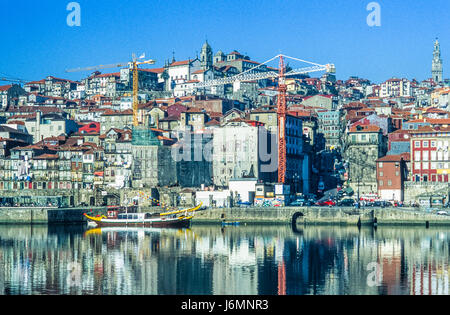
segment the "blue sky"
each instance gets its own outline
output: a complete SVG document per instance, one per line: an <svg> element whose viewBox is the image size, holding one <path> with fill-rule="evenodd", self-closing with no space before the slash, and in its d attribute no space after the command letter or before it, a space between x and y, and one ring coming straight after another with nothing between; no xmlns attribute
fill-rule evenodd
<svg viewBox="0 0 450 315"><path fill-rule="evenodd" d="M73 79L80 79L86 76L86 72L71 74L65 73L66 69L129 61L133 52L158 60L156 66L162 66L165 59L171 58L174 50L176 60L184 60L196 55L207 38L215 53L219 49L227 53L235 49L262 63L279 53L323 64L332 63L336 65L338 79L345 79L353 75L380 82L393 77L416 78L422 80L431 77L431 63L434 39L439 36L444 63L444 77L450 77L447 71L450 67L450 20L448 16L450 0L400 0L378 1L381 7L381 27L369 27L365 21L370 12L365 9L371 0L190 0L77 0L81 7L81 27L69 27L66 22L69 12L65 9L70 0L2 0L0 15L0 25L2 32L0 54L0 76L6 74L28 80L41 79L48 75ZM290 63L294 66L303 66L297 63Z"/></svg>

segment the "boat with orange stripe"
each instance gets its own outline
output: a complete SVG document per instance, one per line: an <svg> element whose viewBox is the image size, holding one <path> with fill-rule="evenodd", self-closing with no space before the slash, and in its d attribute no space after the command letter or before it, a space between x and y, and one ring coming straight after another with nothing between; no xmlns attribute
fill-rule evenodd
<svg viewBox="0 0 450 315"><path fill-rule="evenodd" d="M108 211L108 216L92 216L85 213L84 215L90 223L95 223L96 226L101 227L118 227L122 226L139 227L188 227L193 219L195 212L199 210L202 206L202 203L194 208L190 209L178 210L162 213L137 213L121 212L116 210Z"/></svg>

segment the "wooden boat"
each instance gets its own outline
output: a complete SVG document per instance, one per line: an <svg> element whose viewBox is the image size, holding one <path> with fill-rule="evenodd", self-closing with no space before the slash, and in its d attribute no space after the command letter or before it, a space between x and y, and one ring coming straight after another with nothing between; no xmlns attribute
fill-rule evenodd
<svg viewBox="0 0 450 315"><path fill-rule="evenodd" d="M88 222L95 223L97 227L119 227L123 226L140 227L188 227L190 224L195 212L201 208L202 204L194 208L163 213L134 213L115 211L108 211L108 216L91 216L85 213L84 216L87 218Z"/></svg>

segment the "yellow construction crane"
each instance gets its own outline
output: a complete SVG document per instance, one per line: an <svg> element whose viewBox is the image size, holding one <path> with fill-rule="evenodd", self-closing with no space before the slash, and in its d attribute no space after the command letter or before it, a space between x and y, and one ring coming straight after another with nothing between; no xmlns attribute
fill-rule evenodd
<svg viewBox="0 0 450 315"><path fill-rule="evenodd" d="M139 70L138 66L145 64L156 64L155 60L145 60L145 54L138 58L133 53L131 62L106 65L101 65L92 67L80 68L66 70L66 72L96 71L98 70L110 68L120 68L128 66L131 69L133 77L133 124L136 128L139 124L138 117L138 110L139 102L138 98L139 88Z"/></svg>

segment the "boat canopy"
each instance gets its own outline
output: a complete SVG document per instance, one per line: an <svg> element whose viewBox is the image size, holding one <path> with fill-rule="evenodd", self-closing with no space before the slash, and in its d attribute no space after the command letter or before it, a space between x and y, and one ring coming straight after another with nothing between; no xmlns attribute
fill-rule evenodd
<svg viewBox="0 0 450 315"><path fill-rule="evenodd" d="M125 220L142 220L146 218L146 213L123 213L118 215L118 219Z"/></svg>

